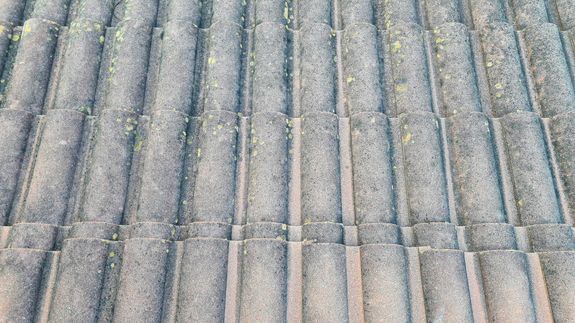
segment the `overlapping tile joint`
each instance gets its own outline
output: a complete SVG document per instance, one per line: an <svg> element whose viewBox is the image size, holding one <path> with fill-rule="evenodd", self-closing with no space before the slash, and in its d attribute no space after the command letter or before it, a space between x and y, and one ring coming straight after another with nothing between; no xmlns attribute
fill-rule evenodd
<svg viewBox="0 0 575 323"><path fill-rule="evenodd" d="M211 0L0 0L0 290L0 322L487 322L575 322L575 96L574 81L575 2L563 0Z"/></svg>

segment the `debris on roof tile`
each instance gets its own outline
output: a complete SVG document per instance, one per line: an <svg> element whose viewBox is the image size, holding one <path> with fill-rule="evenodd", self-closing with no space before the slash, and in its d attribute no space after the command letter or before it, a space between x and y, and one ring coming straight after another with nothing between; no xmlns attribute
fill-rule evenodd
<svg viewBox="0 0 575 323"><path fill-rule="evenodd" d="M531 322L575 322L575 73L575 5L566 0L289 0L103 0L0 0L0 322Z"/></svg>

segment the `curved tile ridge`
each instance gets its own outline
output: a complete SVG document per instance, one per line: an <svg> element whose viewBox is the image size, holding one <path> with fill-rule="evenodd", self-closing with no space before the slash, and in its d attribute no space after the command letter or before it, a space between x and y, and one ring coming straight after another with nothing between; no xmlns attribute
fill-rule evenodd
<svg viewBox="0 0 575 323"><path fill-rule="evenodd" d="M391 83L392 91L388 95L393 96L394 107L386 109L387 114L391 116L396 116L402 113L413 112L431 112L433 104L432 99L430 79L425 40L425 31L419 25L412 23L398 23L390 28L385 35L384 41L384 45L389 52L389 60L387 73L391 75L392 85Z"/></svg>
<svg viewBox="0 0 575 323"><path fill-rule="evenodd" d="M548 22L548 13L547 13L545 1L541 0L514 0L509 3L513 13L513 19L515 23L516 29L520 30L525 28L531 25L537 25Z"/></svg>
<svg viewBox="0 0 575 323"><path fill-rule="evenodd" d="M476 30L480 30L480 29L492 24L496 24L505 22L509 22L508 21L506 13L507 5L503 1L499 0L477 0L473 1L468 1L470 7L473 24Z"/></svg>
<svg viewBox="0 0 575 323"><path fill-rule="evenodd" d="M463 23L462 14L461 2L457 0L425 0L424 2L426 19L426 24L429 29L433 29L447 23L455 23L453 22Z"/></svg>
<svg viewBox="0 0 575 323"><path fill-rule="evenodd" d="M153 28L156 24L160 0L123 0L118 2L117 2L114 8L114 13L112 19L112 25L116 25L123 21L134 19L140 20L146 25Z"/></svg>
<svg viewBox="0 0 575 323"><path fill-rule="evenodd" d="M554 156L559 168L559 179L562 189L565 193L569 210L569 215L564 216L570 216L572 220L575 220L575 178L572 174L571 170L573 169L575 162L575 113L568 113L555 116L550 121L550 126L551 140L553 147Z"/></svg>
<svg viewBox="0 0 575 323"><path fill-rule="evenodd" d="M285 114L264 112L254 114L251 119L250 138L249 179L248 190L247 223L266 222L288 223L288 152L289 138L287 133L290 121Z"/></svg>
<svg viewBox="0 0 575 323"><path fill-rule="evenodd" d="M53 21L60 25L66 25L69 10L69 7L71 0L36 0L34 1L28 1L26 10L30 13L27 19L44 19L48 20Z"/></svg>
<svg viewBox="0 0 575 323"><path fill-rule="evenodd" d="M93 110L95 102L95 94L97 85L101 56L105 39L105 26L93 20L79 19L75 19L70 25L67 32L61 61L59 62L60 68L56 82L57 82L55 96L53 104L51 108L76 110L87 114L91 114Z"/></svg>
<svg viewBox="0 0 575 323"><path fill-rule="evenodd" d="M7 60L8 53L11 46L11 42L13 35L12 33L15 31L13 27L10 23L0 20L0 78L4 70Z"/></svg>
<svg viewBox="0 0 575 323"><path fill-rule="evenodd" d="M198 29L192 22L176 20L168 22L163 26L163 30L161 38L161 47L159 57L159 64L154 92L154 97L151 110L151 114L163 110L173 110L188 115L192 114L193 106L193 97L195 90L194 84L195 80L196 54L198 38Z"/></svg>
<svg viewBox="0 0 575 323"><path fill-rule="evenodd" d="M337 61L336 50L337 36L328 26L322 23L309 23L304 25L297 33L297 40L299 44L299 52L294 53L294 57L298 57L300 61L300 74L299 82L294 77L294 81L299 87L301 110L301 115L308 112L321 111L335 113L337 104Z"/></svg>
<svg viewBox="0 0 575 323"><path fill-rule="evenodd" d="M26 6L26 0L2 0L0 3L0 8L3 8L0 12L0 21L4 21L12 25L19 25L22 23L24 11Z"/></svg>
<svg viewBox="0 0 575 323"><path fill-rule="evenodd" d="M196 113L203 111L226 111L235 112L240 111L240 96L241 86L245 81L242 74L244 69L244 52L248 49L244 49L246 36L244 32L240 26L234 23L224 22L219 22L212 25L207 32L203 45L204 51L203 57L198 57L197 60L203 59L202 70L195 74L201 73L201 88L198 94Z"/></svg>
<svg viewBox="0 0 575 323"><path fill-rule="evenodd" d="M412 225L423 222L445 222L450 220L447 196L447 186L440 134L439 120L431 113L421 113L419 114L403 114L399 116L399 122L401 137L401 149L403 157L403 166L406 185L409 221Z"/></svg>
<svg viewBox="0 0 575 323"><path fill-rule="evenodd" d="M254 52L251 57L250 62L252 74L252 109L253 113L266 111L269 112L279 112L287 114L289 105L288 80L288 32L284 26L275 22L266 22L256 25L254 32Z"/></svg>
<svg viewBox="0 0 575 323"><path fill-rule="evenodd" d="M518 49L519 49L513 27L506 23L495 22L484 26L479 32L482 46L483 61L487 74L489 91L491 99L492 110L491 113L494 117L500 117L506 114L518 111L531 111L532 108L528 93L526 76L523 70L522 64Z"/></svg>
<svg viewBox="0 0 575 323"><path fill-rule="evenodd" d="M353 178L355 213L355 224L372 223L397 223L396 198L393 186L395 173L391 165L391 127L388 120L383 113L372 112L354 114L351 118L351 135Z"/></svg>
<svg viewBox="0 0 575 323"><path fill-rule="evenodd" d="M41 114L44 107L44 102L48 87L52 65L61 28L59 24L46 20L34 18L26 21L22 29L21 35L11 37L14 40L19 40L18 50L14 59L14 62L7 85L3 105L4 108L25 110L35 114Z"/></svg>
<svg viewBox="0 0 575 323"><path fill-rule="evenodd" d="M301 202L303 223L324 222L342 223L341 193L339 155L339 140L338 131L339 125L337 115L323 112L305 114L302 118L301 151Z"/></svg>
<svg viewBox="0 0 575 323"><path fill-rule="evenodd" d="M110 26L111 21L114 9L114 7L111 1L91 0L72 0L69 11L68 18L68 22L71 24L74 20L79 19L84 19L93 20L98 22L105 26Z"/></svg>
<svg viewBox="0 0 575 323"><path fill-rule="evenodd" d="M434 28L432 41L433 45L433 58L439 81L440 112L442 116L449 116L461 112L482 111L477 84L477 79L470 44L470 40L468 30L466 26L460 23L445 23Z"/></svg>
<svg viewBox="0 0 575 323"><path fill-rule="evenodd" d="M383 97L379 67L379 53L376 28L373 25L361 23L352 26L345 29L343 33L342 45L343 57L343 76L345 101L349 115L356 113L369 111L378 112L383 112Z"/></svg>
<svg viewBox="0 0 575 323"><path fill-rule="evenodd" d="M575 107L575 95L572 78L569 72L569 68L560 34L556 25L548 23L529 26L523 31L523 35L526 45L527 56L531 71L538 100L540 105L541 113L542 117L550 117L565 112L574 111Z"/></svg>
<svg viewBox="0 0 575 323"><path fill-rule="evenodd" d="M550 166L546 144L540 119L532 113L521 112L508 114L500 120L503 131L503 141L506 148L506 156L509 161L509 171L512 176L514 196L521 222L524 225L550 223L562 223L562 217ZM524 156L531 156L525 159Z"/></svg>
<svg viewBox="0 0 575 323"><path fill-rule="evenodd" d="M74 184L74 178L79 157L79 153L82 143L85 115L76 111L59 109L61 110L50 110L47 114L45 124L31 175L29 186L25 191L26 196L22 211L15 222L29 222L62 225L69 219L71 211L70 198Z"/></svg>
<svg viewBox="0 0 575 323"><path fill-rule="evenodd" d="M143 109L149 58L151 45L152 29L144 20L123 20L115 27L108 31L112 36L101 65L98 86L98 100L95 115L104 109L111 109L124 110L139 114Z"/></svg>
<svg viewBox="0 0 575 323"><path fill-rule="evenodd" d="M558 19L558 24L562 30L568 30L575 27L575 7L572 2L568 1L560 0L555 0L551 2L549 6L554 8L556 11L556 15Z"/></svg>
<svg viewBox="0 0 575 323"><path fill-rule="evenodd" d="M461 223L467 224L484 223L506 223L506 215L502 197L501 180L499 173L498 160L495 149L491 126L488 119L481 113L462 113L446 119L447 142L451 163L451 169L454 185L457 213Z"/></svg>
<svg viewBox="0 0 575 323"><path fill-rule="evenodd" d="M14 199L18 192L17 191L18 180L20 176L21 168L21 163L23 162L29 135L32 130L34 121L34 116L28 112L19 110L1 109L0 114L0 146L3 147L0 151L0 163L2 166L0 170L0 186L2 189L0 192L0 224L8 224L10 215L13 209Z"/></svg>

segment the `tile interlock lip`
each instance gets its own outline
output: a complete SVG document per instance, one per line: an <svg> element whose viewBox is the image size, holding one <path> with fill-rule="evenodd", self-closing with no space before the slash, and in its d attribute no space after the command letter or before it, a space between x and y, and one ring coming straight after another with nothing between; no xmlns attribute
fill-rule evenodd
<svg viewBox="0 0 575 323"><path fill-rule="evenodd" d="M159 0L0 0L0 311L0 322L490 322L575 322L575 233L573 229L575 198L575 127L574 48L575 4L559 0L409 0L217 1Z"/></svg>

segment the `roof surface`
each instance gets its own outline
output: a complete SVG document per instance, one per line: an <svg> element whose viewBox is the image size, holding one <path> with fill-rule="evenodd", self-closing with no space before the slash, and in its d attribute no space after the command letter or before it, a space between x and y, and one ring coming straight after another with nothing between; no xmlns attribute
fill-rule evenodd
<svg viewBox="0 0 575 323"><path fill-rule="evenodd" d="M574 51L575 3L567 0L212 0L28 0L0 0L0 322L561 322L575 322L575 124Z"/></svg>

